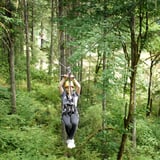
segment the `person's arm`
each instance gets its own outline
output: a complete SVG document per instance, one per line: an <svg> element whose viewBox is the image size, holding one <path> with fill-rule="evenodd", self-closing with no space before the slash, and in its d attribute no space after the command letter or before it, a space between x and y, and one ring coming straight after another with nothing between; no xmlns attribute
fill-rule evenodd
<svg viewBox="0 0 160 160"><path fill-rule="evenodd" d="M80 83L74 78L72 79L74 80L72 80L75 86L77 94L80 95L81 87Z"/></svg>
<svg viewBox="0 0 160 160"><path fill-rule="evenodd" d="M64 91L63 86L67 78L67 75L63 75L62 79L59 83L59 89L61 95Z"/></svg>

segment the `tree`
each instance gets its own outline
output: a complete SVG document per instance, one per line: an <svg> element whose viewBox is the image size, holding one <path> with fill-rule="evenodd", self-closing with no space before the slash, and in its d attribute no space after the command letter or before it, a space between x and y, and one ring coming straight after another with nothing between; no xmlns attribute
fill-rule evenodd
<svg viewBox="0 0 160 160"><path fill-rule="evenodd" d="M53 0L51 0L51 39L50 46L49 61L49 66L48 73L51 77L52 73L53 65L53 37L54 35L53 32L54 34L53 29L53 20L55 11L54 10L54 4L57 4L53 2L55 1Z"/></svg>
<svg viewBox="0 0 160 160"><path fill-rule="evenodd" d="M132 136L133 146L136 147L136 119L135 115L136 107L136 80L137 68L140 57L141 52L144 47L145 42L147 37L148 29L148 19L147 2L143 1L140 1L137 6L136 2L132 3L132 7L128 12L129 18L128 22L129 22L130 33L131 51L130 58L131 56L131 62L130 60L131 65L129 66L131 66L130 71L131 69L130 84L130 96L129 105L128 114L124 122L124 127L127 132L131 126L132 130ZM127 135L125 132L122 136L122 139L120 147L117 158L119 160L123 159L122 158L123 153L125 144L127 139ZM136 9L138 9L139 13L139 21L138 25L139 29L138 36L136 36L136 25L137 27L136 20L137 20ZM142 28L145 23L145 31L143 32ZM144 5L144 9L143 7Z"/></svg>
<svg viewBox="0 0 160 160"><path fill-rule="evenodd" d="M29 29L28 22L29 24L28 17L28 2L27 0L23 0L24 13L24 17L25 31L25 45L26 51L25 49L26 55L26 66L27 82L27 90L30 91L31 91L31 80L30 65L30 58L29 43Z"/></svg>
<svg viewBox="0 0 160 160"><path fill-rule="evenodd" d="M14 44L15 36L13 31L14 29L12 22L13 19L14 21L14 14L15 8L13 4L10 0L7 0L5 3L6 13L6 17L7 17L11 20L6 25L7 29L5 30L7 43L8 55L9 71L10 79L11 95L11 114L16 113L16 89L15 72L15 61Z"/></svg>
<svg viewBox="0 0 160 160"><path fill-rule="evenodd" d="M158 61L160 54L158 54L154 56L151 56L154 54L150 53L150 60L151 58L150 62L149 73L149 77L148 92L147 104L146 111L146 116L150 116L152 112L152 101L153 103L152 90L153 89L152 86L153 88L152 83L153 72L152 74L153 71L153 67L158 63Z"/></svg>
<svg viewBox="0 0 160 160"><path fill-rule="evenodd" d="M152 105L154 101L153 95L155 91L153 91L154 89L153 83L154 79L153 80L154 76L154 66L155 68L158 63L160 58L160 50L159 45L158 45L160 41L159 38L159 34L157 28L160 25L156 23L158 22L152 22L153 24L152 23L152 28L150 30L148 34L149 34L149 39L148 39L146 47L148 52L149 52L149 57L145 59L150 61L149 68L149 78L148 87L148 91L146 110L146 116L150 116L152 113L152 106L154 105Z"/></svg>
<svg viewBox="0 0 160 160"><path fill-rule="evenodd" d="M60 58L59 63L60 61L61 69L60 74L62 75L66 73L66 71L64 66L66 66L65 56L64 41L65 40L64 37L65 37L64 32L62 28L63 28L63 22L62 20L64 12L63 10L64 10L63 4L64 2L63 0L59 0L58 3L58 15L59 21L58 25L59 33L59 48Z"/></svg>

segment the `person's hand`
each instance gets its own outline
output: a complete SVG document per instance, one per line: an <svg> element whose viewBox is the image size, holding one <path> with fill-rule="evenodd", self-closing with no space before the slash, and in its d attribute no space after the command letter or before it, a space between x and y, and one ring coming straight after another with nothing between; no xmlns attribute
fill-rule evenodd
<svg viewBox="0 0 160 160"><path fill-rule="evenodd" d="M65 80L69 77L67 76L69 75L66 74L62 75Z"/></svg>
<svg viewBox="0 0 160 160"><path fill-rule="evenodd" d="M72 80L74 79L74 75L69 75L65 74L61 76L66 80L67 78L71 78L69 79Z"/></svg>
<svg viewBox="0 0 160 160"><path fill-rule="evenodd" d="M70 75L70 80L73 80L74 79L74 75Z"/></svg>

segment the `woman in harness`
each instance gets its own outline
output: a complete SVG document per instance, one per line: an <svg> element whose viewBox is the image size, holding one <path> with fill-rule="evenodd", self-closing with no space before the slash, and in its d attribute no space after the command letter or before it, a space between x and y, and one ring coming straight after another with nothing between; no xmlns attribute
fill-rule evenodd
<svg viewBox="0 0 160 160"><path fill-rule="evenodd" d="M73 75L67 76L69 75L63 75L63 77L59 84L59 88L62 100L62 119L64 123L66 132L67 134L67 147L70 148L74 148L75 146L74 137L76 130L78 126L79 120L79 116L77 108L78 97L79 99L81 87L79 83L74 77Z"/></svg>

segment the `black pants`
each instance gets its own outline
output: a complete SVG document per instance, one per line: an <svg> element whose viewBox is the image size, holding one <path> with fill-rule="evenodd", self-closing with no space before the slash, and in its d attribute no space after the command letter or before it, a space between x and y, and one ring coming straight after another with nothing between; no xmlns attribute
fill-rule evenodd
<svg viewBox="0 0 160 160"><path fill-rule="evenodd" d="M78 112L73 112L75 113L63 113L62 115L62 119L64 123L66 132L68 137L66 138L70 139L73 139L77 128L78 126L79 120L79 116Z"/></svg>

